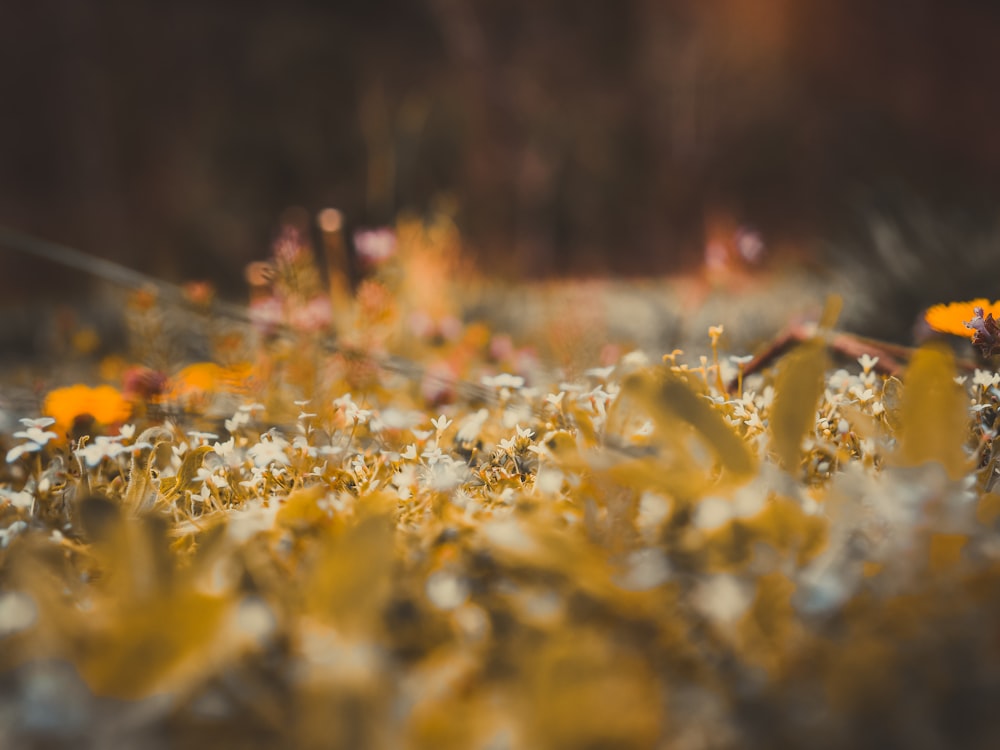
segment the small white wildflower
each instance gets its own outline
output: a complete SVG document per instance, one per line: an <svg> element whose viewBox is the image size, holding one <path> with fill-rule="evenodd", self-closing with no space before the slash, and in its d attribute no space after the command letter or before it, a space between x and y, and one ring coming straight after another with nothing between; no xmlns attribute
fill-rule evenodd
<svg viewBox="0 0 1000 750"><path fill-rule="evenodd" d="M205 503L211 496L211 490L208 482L203 482L203 483L199 491L191 493L191 501L198 503Z"/></svg>
<svg viewBox="0 0 1000 750"><path fill-rule="evenodd" d="M238 411L242 413L248 414L252 414L253 412L266 410L266 405L259 403L251 403L249 404L245 404L238 407Z"/></svg>
<svg viewBox="0 0 1000 750"><path fill-rule="evenodd" d="M977 368L974 373L973 380L973 384L985 388L987 388L1000 385L1000 373L993 373L983 370Z"/></svg>
<svg viewBox="0 0 1000 750"><path fill-rule="evenodd" d="M0 490L0 497L10 502L15 508L24 509L29 509L33 503L34 499L31 494L23 490L15 492L4 488Z"/></svg>
<svg viewBox="0 0 1000 750"><path fill-rule="evenodd" d="M50 417L42 417L40 418L22 418L18 420L22 425L28 428L32 428L43 429L52 425L55 424L56 420Z"/></svg>
<svg viewBox="0 0 1000 750"><path fill-rule="evenodd" d="M412 461L417 459L418 455L416 445L411 443L404 450L401 454L401 458Z"/></svg>
<svg viewBox="0 0 1000 750"><path fill-rule="evenodd" d="M317 417L316 413L302 411L298 415L296 419L300 421L310 419Z"/></svg>
<svg viewBox="0 0 1000 750"><path fill-rule="evenodd" d="M28 440L37 444L41 447L48 443L49 441L58 437L56 433L51 431L47 431L37 427L32 426L24 430L18 431L13 433L13 437Z"/></svg>
<svg viewBox="0 0 1000 750"><path fill-rule="evenodd" d="M6 462L11 463L17 460L23 455L27 453L39 451L42 447L40 444L29 441L11 448L6 455Z"/></svg>
<svg viewBox="0 0 1000 750"><path fill-rule="evenodd" d="M255 466L251 468L251 474L250 478L239 482L240 486L251 490L255 490L266 480L262 469Z"/></svg>
<svg viewBox="0 0 1000 750"><path fill-rule="evenodd" d="M310 404L312 400L308 399L303 400L294 400L293 403L296 407L302 408Z"/></svg>
<svg viewBox="0 0 1000 750"><path fill-rule="evenodd" d="M865 403L873 398L874 394L872 388L863 389L859 386L855 386L850 389L852 394L860 403Z"/></svg>
<svg viewBox="0 0 1000 750"><path fill-rule="evenodd" d="M292 442L292 447L299 451L301 453L315 458L318 454L318 449L310 443L305 435L297 435Z"/></svg>
<svg viewBox="0 0 1000 750"><path fill-rule="evenodd" d="M420 442L424 442L434 434L434 431L430 430L422 430L412 429L411 431L414 436Z"/></svg>
<svg viewBox="0 0 1000 750"><path fill-rule="evenodd" d="M649 364L649 358L647 354L641 350L634 350L625 354L621 360L621 364L623 367L631 369L644 367Z"/></svg>
<svg viewBox="0 0 1000 750"><path fill-rule="evenodd" d="M437 432L442 434L452 423L452 421L442 414L436 420L432 418L431 422Z"/></svg>
<svg viewBox="0 0 1000 750"><path fill-rule="evenodd" d="M457 430L456 438L458 442L471 443L477 439L489 415L488 409L483 408L474 414L470 415L463 419Z"/></svg>
<svg viewBox="0 0 1000 750"><path fill-rule="evenodd" d="M440 448L436 446L421 453L421 457L431 466L433 466L439 462L443 458L444 454Z"/></svg>
<svg viewBox="0 0 1000 750"><path fill-rule="evenodd" d="M873 415L877 416L885 412L885 407L882 401L877 400L872 402L871 410Z"/></svg>
<svg viewBox="0 0 1000 750"><path fill-rule="evenodd" d="M209 440L218 440L218 434L194 430L187 433L187 436L196 441L201 445L206 445Z"/></svg>
<svg viewBox="0 0 1000 750"><path fill-rule="evenodd" d="M533 437L534 433L533 429L527 428L522 428L518 425L515 425L516 435L518 439L524 438L525 439L529 439Z"/></svg>
<svg viewBox="0 0 1000 750"><path fill-rule="evenodd" d="M108 458L109 459L114 458L127 450L118 443L104 436L99 436L89 443L84 447L73 452L86 463L88 468L93 468L99 465L103 459Z"/></svg>
<svg viewBox="0 0 1000 750"><path fill-rule="evenodd" d="M424 415L415 410L405 411L392 406L380 412L380 419L382 424L385 428L399 430L409 429L421 423L425 419Z"/></svg>
<svg viewBox="0 0 1000 750"><path fill-rule="evenodd" d="M235 432L241 427L250 423L250 413L241 409L234 414L232 418L224 420L224 427L231 434Z"/></svg>
<svg viewBox="0 0 1000 750"><path fill-rule="evenodd" d="M737 356L734 355L729 357L730 361L741 368L744 365L748 364L753 361L755 355L751 355Z"/></svg>
<svg viewBox="0 0 1000 750"><path fill-rule="evenodd" d="M557 409L561 408L566 393L564 390L560 390L557 394L549 394L545 396L545 402Z"/></svg>
<svg viewBox="0 0 1000 750"><path fill-rule="evenodd" d="M276 438L272 435L268 440L263 439L255 445L250 447L247 452L257 468L264 468L273 463L288 465L289 460L283 449L289 444L283 438Z"/></svg>
<svg viewBox="0 0 1000 750"><path fill-rule="evenodd" d="M237 466L240 462L240 458L235 448L235 439L231 437L223 443L215 442L212 447L214 452L226 463L231 466Z"/></svg>
<svg viewBox="0 0 1000 750"><path fill-rule="evenodd" d="M873 357L866 353L857 359L857 360L862 369L865 374L869 373L879 360L877 356Z"/></svg>
<svg viewBox="0 0 1000 750"><path fill-rule="evenodd" d="M118 436L120 439L127 440L133 438L136 432L136 428L135 424L124 424L120 427Z"/></svg>
<svg viewBox="0 0 1000 750"><path fill-rule="evenodd" d="M589 377L593 377L602 380L606 380L615 371L615 365L610 365L605 367L587 369L584 374Z"/></svg>
<svg viewBox="0 0 1000 750"><path fill-rule="evenodd" d="M482 383L488 387L518 389L522 387L525 382L523 377L507 373L502 373L494 376L482 376Z"/></svg>
<svg viewBox="0 0 1000 750"><path fill-rule="evenodd" d="M967 380L967 376L953 376L953 380L956 384L961 386L964 385Z"/></svg>
<svg viewBox="0 0 1000 750"><path fill-rule="evenodd" d="M842 391L845 390L852 380L852 376L845 369L839 369L832 374L828 379L828 383L831 388Z"/></svg>

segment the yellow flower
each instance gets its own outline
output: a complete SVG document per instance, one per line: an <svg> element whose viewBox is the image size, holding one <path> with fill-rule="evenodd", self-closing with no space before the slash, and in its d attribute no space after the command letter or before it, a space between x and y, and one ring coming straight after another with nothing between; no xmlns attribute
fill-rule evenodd
<svg viewBox="0 0 1000 750"><path fill-rule="evenodd" d="M985 315L991 313L996 317L1000 317L1000 301L991 303L988 299L981 298L969 301L934 305L925 312L925 320L930 327L936 331L971 338L973 334L973 330L965 326L965 322L972 320L975 316L973 310L977 307L982 307Z"/></svg>
<svg viewBox="0 0 1000 750"><path fill-rule="evenodd" d="M56 389L47 394L42 409L43 414L54 418L60 434L67 434L79 418L86 415L92 417L95 423L102 425L111 425L123 422L130 416L132 409L131 405L118 390L108 385L94 387L78 384L72 386Z"/></svg>

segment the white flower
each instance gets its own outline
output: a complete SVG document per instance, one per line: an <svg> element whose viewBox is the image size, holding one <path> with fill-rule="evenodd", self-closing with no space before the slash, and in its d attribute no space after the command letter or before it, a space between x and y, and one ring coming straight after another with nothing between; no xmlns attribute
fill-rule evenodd
<svg viewBox="0 0 1000 750"><path fill-rule="evenodd" d="M133 424L123 424L120 428L118 437L121 439L130 439L135 436L136 426Z"/></svg>
<svg viewBox="0 0 1000 750"><path fill-rule="evenodd" d="M198 492L191 492L191 501L198 503L204 503L211 497L211 491L208 482L204 482Z"/></svg>
<svg viewBox="0 0 1000 750"><path fill-rule="evenodd" d="M248 454L257 468L264 468L273 463L286 465L290 462L283 449L289 445L283 438L275 436L273 432L261 437L261 441L248 449ZM263 437L269 437L266 441Z"/></svg>
<svg viewBox="0 0 1000 750"><path fill-rule="evenodd" d="M27 442L14 447L9 450L6 455L6 459L7 463L11 463L15 461L23 455L27 453L34 452L40 450L42 446L33 442Z"/></svg>
<svg viewBox="0 0 1000 750"><path fill-rule="evenodd" d="M489 414L488 409L482 408L474 414L472 414L463 419L457 430L456 439L459 443L471 443L477 439L484 425L488 418Z"/></svg>
<svg viewBox="0 0 1000 750"><path fill-rule="evenodd" d="M507 388L518 389L522 387L525 381L523 377L507 373L502 373L495 376L482 376L482 383L488 387L501 388Z"/></svg>
<svg viewBox="0 0 1000 750"><path fill-rule="evenodd" d="M736 356L734 355L729 357L730 361L740 367L744 365L748 364L754 359L754 355Z"/></svg>
<svg viewBox="0 0 1000 750"><path fill-rule="evenodd" d="M14 432L12 437L25 439L38 444L39 447L44 446L49 441L58 437L57 433L50 431L46 431L32 425L25 430Z"/></svg>
<svg viewBox="0 0 1000 750"><path fill-rule="evenodd" d="M584 374L589 377L594 377L601 380L605 380L612 374L615 369L615 365L611 365L603 368L593 368L586 370Z"/></svg>
<svg viewBox="0 0 1000 750"><path fill-rule="evenodd" d="M217 440L219 436L213 433L197 431L190 431L186 434L191 438L199 443L199 445L206 445L209 440Z"/></svg>
<svg viewBox="0 0 1000 750"><path fill-rule="evenodd" d="M518 425L515 425L516 434L517 438L521 438L528 439L532 438L534 434L533 430L529 428L522 428Z"/></svg>
<svg viewBox="0 0 1000 750"><path fill-rule="evenodd" d="M311 457L316 457L318 454L318 449L309 443L305 435L298 435L293 439L292 446L294 448L302 453Z"/></svg>
<svg viewBox="0 0 1000 750"><path fill-rule="evenodd" d="M856 386L851 389L851 392L859 402L864 403L872 399L874 395L872 388L863 389L859 386Z"/></svg>
<svg viewBox="0 0 1000 750"><path fill-rule="evenodd" d="M250 413L244 410L241 406L238 411L234 414L232 418L224 420L224 426L228 432L233 433L240 427L250 423Z"/></svg>
<svg viewBox="0 0 1000 750"><path fill-rule="evenodd" d="M353 421L357 424L365 424L369 421L373 414L372 410L358 408L356 407L351 410L345 410L345 415L348 419Z"/></svg>
<svg viewBox="0 0 1000 750"><path fill-rule="evenodd" d="M444 455L441 449L436 446L421 453L421 457L427 461L428 465L433 466L443 459Z"/></svg>
<svg viewBox="0 0 1000 750"><path fill-rule="evenodd" d="M449 420L446 416L442 414L436 420L432 418L431 422L437 432L442 433L452 424L452 420Z"/></svg>
<svg viewBox="0 0 1000 750"><path fill-rule="evenodd" d="M214 452L227 464L231 466L237 466L242 461L235 448L235 439L231 437L223 443L215 442L212 447Z"/></svg>
<svg viewBox="0 0 1000 750"><path fill-rule="evenodd" d="M401 454L401 458L408 460L416 460L418 455L417 452L416 445L411 443L405 449Z"/></svg>
<svg viewBox="0 0 1000 750"><path fill-rule="evenodd" d="M1000 385L1000 374L996 373L992 373L976 368L973 378L973 384L987 388Z"/></svg>
<svg viewBox="0 0 1000 750"><path fill-rule="evenodd" d="M560 390L558 394L549 394L545 396L545 401L557 409L561 408L562 402L567 392Z"/></svg>
<svg viewBox="0 0 1000 750"><path fill-rule="evenodd" d="M238 482L240 486L251 490L256 490L265 480L263 470L255 466L251 468L251 474L250 479Z"/></svg>
<svg viewBox="0 0 1000 750"><path fill-rule="evenodd" d="M879 360L879 357L873 357L866 353L857 359L857 360L862 369L865 374L869 373Z"/></svg>
<svg viewBox="0 0 1000 750"><path fill-rule="evenodd" d="M5 489L0 489L0 498L3 498L10 502L15 508L26 509L30 508L34 500L33 496L25 490L16 492Z"/></svg>
<svg viewBox="0 0 1000 750"><path fill-rule="evenodd" d="M19 422L26 427L31 428L44 428L55 424L56 420L50 417L35 418L37 419L25 418L19 419Z"/></svg>
<svg viewBox="0 0 1000 750"><path fill-rule="evenodd" d="M102 436L98 436L84 447L79 449L74 452L78 457L82 459L90 469L99 465L104 458L114 458L128 450L117 442L107 437Z"/></svg>
<svg viewBox="0 0 1000 750"><path fill-rule="evenodd" d="M828 379L829 386L834 389L842 391L845 390L852 380L852 376L844 369L839 369L831 375Z"/></svg>

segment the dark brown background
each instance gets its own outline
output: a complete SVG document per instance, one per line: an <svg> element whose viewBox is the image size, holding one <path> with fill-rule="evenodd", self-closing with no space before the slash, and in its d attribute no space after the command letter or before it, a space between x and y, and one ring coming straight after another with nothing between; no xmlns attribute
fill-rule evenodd
<svg viewBox="0 0 1000 750"><path fill-rule="evenodd" d="M469 244L489 270L520 278L566 273L653 273L698 260L706 224L719 214L758 226L772 247L812 248L850 222L858 202L903 193L934 212L958 210L989 224L998 190L1000 103L1000 4L983 0L808 0L401 0L382 2L224 2L220 0L38 0L3 4L0 19L0 221L169 278L209 277L237 291L244 262L263 256L283 209L341 207L353 227L387 221L400 209L428 210L443 197L451 201ZM77 284L74 276L0 252L4 294Z"/></svg>

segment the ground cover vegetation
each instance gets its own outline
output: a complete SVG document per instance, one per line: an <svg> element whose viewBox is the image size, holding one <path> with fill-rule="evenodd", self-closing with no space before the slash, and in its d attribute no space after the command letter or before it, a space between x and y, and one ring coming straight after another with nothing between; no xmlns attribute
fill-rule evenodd
<svg viewBox="0 0 1000 750"><path fill-rule="evenodd" d="M187 285L188 315L177 316L154 289L134 289L124 313L130 344L70 381L45 383L28 413L6 413L0 487L0 741L8 747L390 747L465 748L994 747L1000 738L993 710L1000 695L1000 560L997 409L1000 377L988 363L999 334L988 299L930 309L926 322L943 336L905 354L890 370L877 346L845 360L837 338L837 300L787 348L765 359L727 348L726 319L706 329L699 350L646 351L587 340L585 305L539 327L536 340L520 341L464 314L462 288L469 275L455 228L447 218L361 233L352 242L364 280L352 286L339 216L323 214L318 251L300 226L283 230L268 259L248 267L249 303L245 318L217 315L210 286Z"/></svg>

